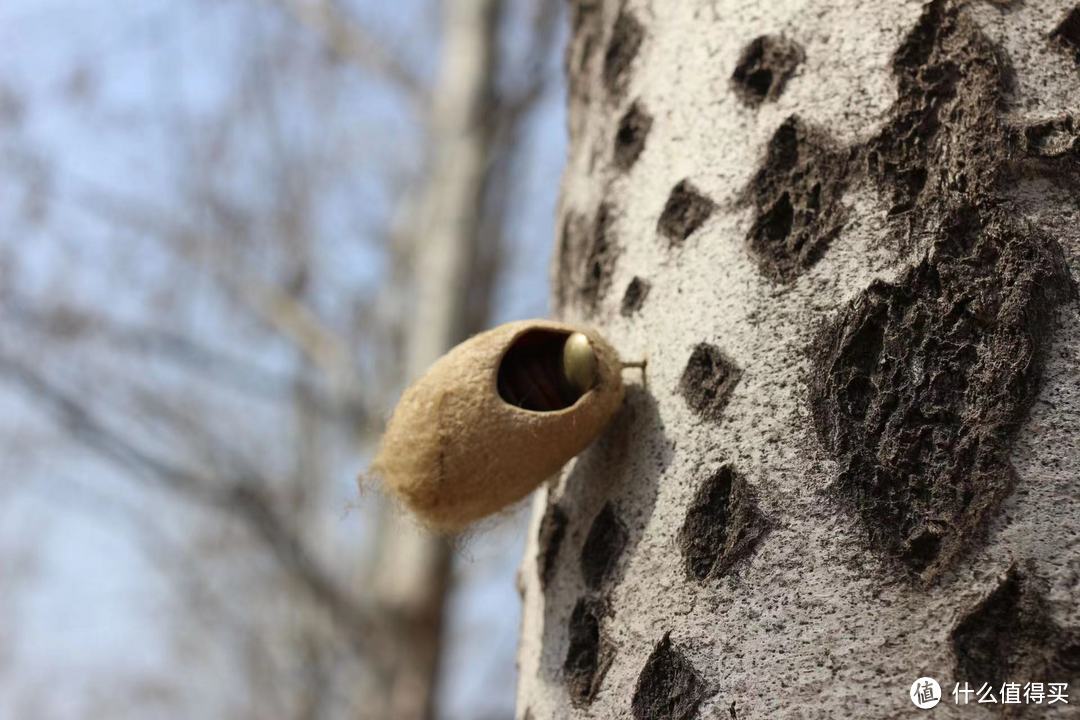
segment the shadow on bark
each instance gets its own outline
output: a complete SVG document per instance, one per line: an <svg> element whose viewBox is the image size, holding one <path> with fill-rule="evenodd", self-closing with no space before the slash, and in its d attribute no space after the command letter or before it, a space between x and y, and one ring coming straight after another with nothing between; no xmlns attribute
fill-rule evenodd
<svg viewBox="0 0 1080 720"><path fill-rule="evenodd" d="M586 705L592 701L617 650L605 637L606 602L612 588L622 582L627 559L633 555L655 506L658 482L673 457L672 447L661 422L655 398L640 386L629 386L624 407L611 426L574 464L555 492L550 492L549 503L557 502L565 516L565 530L558 547L545 548L541 537L540 556L553 553L564 557L551 559L552 571L546 582L541 672L549 681L564 681L575 705ZM568 553L576 557L577 562L566 559Z"/></svg>

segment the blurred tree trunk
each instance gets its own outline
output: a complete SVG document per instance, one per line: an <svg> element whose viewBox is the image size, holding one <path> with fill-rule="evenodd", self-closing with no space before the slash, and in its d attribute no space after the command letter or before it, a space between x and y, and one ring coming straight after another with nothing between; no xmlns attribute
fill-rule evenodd
<svg viewBox="0 0 1080 720"><path fill-rule="evenodd" d="M408 381L417 378L445 351L481 328L487 320L493 269L480 260L492 249L483 244L483 205L488 174L493 164L491 111L496 81L496 46L502 0L467 0L442 3L444 31L439 77L432 102L429 141L433 151L426 180L413 219L407 222L406 238L416 292L413 318L406 337ZM380 518L379 563L374 578L376 600L393 621L400 656L385 659L392 675L387 716L407 720L433 717L445 604L450 587L451 557L449 541L420 529L396 507L386 506Z"/></svg>
<svg viewBox="0 0 1080 720"><path fill-rule="evenodd" d="M554 296L562 317L598 326L627 359L649 359L645 384L632 374L625 407L603 436L538 497L522 575L524 610L517 714L522 718L607 717L660 718L899 717L915 710L908 691L919 676L936 677L944 694L936 716L984 717L999 709L1003 682L1074 682L1080 670L1080 552L1074 532L1080 517L1080 357L1073 347L1080 330L1071 271L1080 259L1080 92L1078 15L1071 3L791 1L757 4L720 0L666 3L577 0L567 58L571 147L563 188ZM951 694L955 684L991 685L999 704L959 708Z"/></svg>

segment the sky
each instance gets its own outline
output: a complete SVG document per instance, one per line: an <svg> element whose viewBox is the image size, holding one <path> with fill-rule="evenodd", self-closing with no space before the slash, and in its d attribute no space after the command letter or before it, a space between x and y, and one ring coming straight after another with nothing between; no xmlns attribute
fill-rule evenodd
<svg viewBox="0 0 1080 720"><path fill-rule="evenodd" d="M256 40L291 30L259 0L112 0L8 0L0 5L0 155L19 182L0 182L0 246L17 247L17 263L0 267L0 284L26 298L60 297L75 307L106 307L111 317L143 321L161 300L161 287L175 285L173 263L136 232L118 233L114 223L85 209L85 198L103 195L167 212L193 155L214 151L209 122L243 94L238 57L265 51ZM158 561L172 543L184 543L189 517L153 517L157 492L72 446L22 395L0 393L7 438L0 461L5 480L0 486L0 717L84 717L111 706L115 677L141 677L151 705L221 713L229 695L213 681L227 675L228 657L198 648L198 665L177 678L176 659L193 650L169 628L168 618L178 610L175 586ZM415 170L421 159L413 147L418 128L398 92L348 66L315 76L310 69L320 60L313 38L308 53L287 60L280 97L297 109L281 111L283 137L328 162L348 165L307 179L321 184L314 221L325 264L315 272L328 282L315 296L320 310L335 321L352 313L335 290L347 287L362 304L368 286L372 303L386 270L383 254L364 234L387 224L395 196L389 178ZM446 677L441 690L443 716L449 719L504 715L513 703L513 687L504 680L516 646L519 612L513 577L522 551L525 507L462 545L456 559L460 585L452 597ZM545 315L555 202L566 142L561 76L558 72L527 127L509 224L513 229L507 270L498 287L493 322ZM356 15L403 54L420 77L434 76L438 24L429 2L354 2ZM265 196L262 136L229 142L220 180L237 203L272 224L275 197ZM348 452L332 456L335 489L324 508L325 522L335 538L360 538L355 477L367 459ZM193 279L188 289L197 300L183 304L188 316L171 320L201 336L242 340L249 331L216 314L214 295ZM60 376L89 382L105 396L116 378L96 377L93 366L72 367L61 357L47 360ZM292 359L274 346L253 349L268 370L287 367ZM306 97L327 98L334 98L316 119L302 108ZM146 383L169 382L169 369L146 368ZM250 31L254 17L267 24L264 36Z"/></svg>

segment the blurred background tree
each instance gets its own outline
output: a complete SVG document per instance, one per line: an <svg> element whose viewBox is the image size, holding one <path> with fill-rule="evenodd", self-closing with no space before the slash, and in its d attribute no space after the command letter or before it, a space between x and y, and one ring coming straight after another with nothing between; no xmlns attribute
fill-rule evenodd
<svg viewBox="0 0 1080 720"><path fill-rule="evenodd" d="M560 66L561 4L550 0L405 0L391 6L366 0L210 0L99 3L13 0L0 8L0 400L2 411L0 498L0 715L16 717L385 717L495 718L512 716L518 606L512 579L522 548L523 514L515 511L452 548L418 533L373 491L357 494L356 483L401 386L448 345L496 321L546 314L547 264L564 139Z"/></svg>

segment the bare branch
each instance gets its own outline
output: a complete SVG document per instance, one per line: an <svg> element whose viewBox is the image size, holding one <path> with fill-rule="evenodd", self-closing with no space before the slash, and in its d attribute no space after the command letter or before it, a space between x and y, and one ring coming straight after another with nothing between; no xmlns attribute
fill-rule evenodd
<svg viewBox="0 0 1080 720"><path fill-rule="evenodd" d="M372 619L370 611L341 586L326 572L289 523L277 510L260 486L259 478L245 477L222 478L214 482L144 451L104 424L84 402L23 362L0 353L0 372L31 397L43 402L50 415L84 447L136 474L152 480L167 489L239 520L257 537L265 543L282 569L320 605L325 608L336 624L343 630L358 653L372 661L377 669L386 639L380 624Z"/></svg>
<svg viewBox="0 0 1080 720"><path fill-rule="evenodd" d="M250 275L242 277L234 266L227 267L220 256L206 257L198 251L202 234L175 218L142 204L142 210L133 210L137 204L98 190L85 193L87 208L116 224L149 234L164 241L168 247L189 263L211 275L225 292L238 301L260 321L290 342L326 376L336 397L344 398L347 407L362 407L361 382L357 376L350 349L334 331L325 325L300 298ZM370 417L374 413L363 413Z"/></svg>
<svg viewBox="0 0 1080 720"><path fill-rule="evenodd" d="M5 298L7 319L25 329L63 341L85 336L101 341L118 352L154 357L197 372L201 378L208 379L235 390L273 402L295 400L298 381L302 389L300 399L306 406L331 419L339 418L345 412L354 424L365 426L370 420L366 406L342 406L340 399L329 397L314 384L285 373L276 372L207 345L184 334L165 329L120 321L103 315L91 314L75 307L56 305L43 312L33 309L32 304L11 295Z"/></svg>
<svg viewBox="0 0 1080 720"><path fill-rule="evenodd" d="M420 79L366 29L353 19L348 17L333 0L276 0L283 8L300 22L319 34L332 54L343 61L349 61L368 68L385 77L406 93L415 104L421 105L426 96L426 89Z"/></svg>

